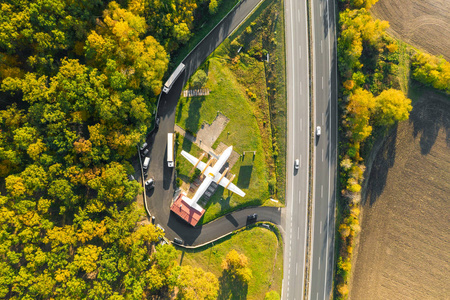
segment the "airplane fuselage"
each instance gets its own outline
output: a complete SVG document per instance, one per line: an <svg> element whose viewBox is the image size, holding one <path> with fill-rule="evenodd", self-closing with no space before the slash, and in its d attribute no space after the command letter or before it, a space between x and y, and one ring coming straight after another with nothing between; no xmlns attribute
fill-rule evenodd
<svg viewBox="0 0 450 300"><path fill-rule="evenodd" d="M207 189L216 176L218 176L221 168L224 166L230 156L232 152L233 147L231 146L224 151L217 162L214 166L211 171L205 174L205 178L202 183L197 190L195 194L192 198L190 204L193 203L197 203L197 202Z"/></svg>

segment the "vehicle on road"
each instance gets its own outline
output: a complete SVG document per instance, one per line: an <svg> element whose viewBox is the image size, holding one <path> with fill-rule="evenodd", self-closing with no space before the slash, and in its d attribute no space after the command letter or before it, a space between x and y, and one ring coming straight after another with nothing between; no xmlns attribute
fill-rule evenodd
<svg viewBox="0 0 450 300"><path fill-rule="evenodd" d="M148 145L146 142L140 146L140 150L143 151Z"/></svg>
<svg viewBox="0 0 450 300"><path fill-rule="evenodd" d="M156 117L155 122L155 126L158 127L159 127L160 121L160 117Z"/></svg>
<svg viewBox="0 0 450 300"><path fill-rule="evenodd" d="M257 214L255 213L251 215L249 215L247 216L247 220L250 222L255 222L257 219Z"/></svg>
<svg viewBox="0 0 450 300"><path fill-rule="evenodd" d="M174 243L176 244L183 245L184 241L183 243L183 240L180 239L175 237L173 240Z"/></svg>
<svg viewBox="0 0 450 300"><path fill-rule="evenodd" d="M174 167L174 140L175 136L174 133L168 133L167 146L167 161L168 167Z"/></svg>
<svg viewBox="0 0 450 300"><path fill-rule="evenodd" d="M317 126L316 131L316 135L319 136L321 135L321 127L319 126Z"/></svg>
<svg viewBox="0 0 450 300"><path fill-rule="evenodd" d="M154 187L154 180L155 179L152 178L148 179L145 183L145 187L148 189L150 189Z"/></svg>
<svg viewBox="0 0 450 300"><path fill-rule="evenodd" d="M145 150L141 152L141 156L145 157L149 152L149 149L143 149Z"/></svg>
<svg viewBox="0 0 450 300"><path fill-rule="evenodd" d="M163 92L167 94L170 90L174 83L185 69L185 65L182 63L180 63L180 64L171 75L164 85L163 90Z"/></svg>
<svg viewBox="0 0 450 300"><path fill-rule="evenodd" d="M155 224L155 216L152 216L151 219L151 223L154 224Z"/></svg>
<svg viewBox="0 0 450 300"><path fill-rule="evenodd" d="M146 170L147 170L150 162L150 157L145 157L143 165L143 169Z"/></svg>
<svg viewBox="0 0 450 300"><path fill-rule="evenodd" d="M156 227L160 229L161 230L163 231L161 232L165 232L164 228L159 224L157 224Z"/></svg>
<svg viewBox="0 0 450 300"><path fill-rule="evenodd" d="M270 226L270 225L263 223L261 226L269 230L271 229Z"/></svg>
<svg viewBox="0 0 450 300"><path fill-rule="evenodd" d="M294 163L294 165L295 169L299 169L299 159L297 158Z"/></svg>

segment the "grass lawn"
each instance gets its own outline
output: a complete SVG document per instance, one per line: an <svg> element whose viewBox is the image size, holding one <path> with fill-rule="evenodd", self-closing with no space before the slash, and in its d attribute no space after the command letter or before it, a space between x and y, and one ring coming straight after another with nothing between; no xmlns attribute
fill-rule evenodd
<svg viewBox="0 0 450 300"><path fill-rule="evenodd" d="M195 267L199 267L214 274L220 281L222 274L222 269L221 265L222 261L233 248L238 252L243 254L248 258L249 266L252 271L253 277L246 290L236 290L222 291L218 294L224 294L230 296L218 299L264 299L264 295L270 290L274 290L281 294L283 257L282 243L273 232L261 227L254 227L233 234L216 243L194 250L189 249L183 250L179 250L179 259L180 265L190 265Z"/></svg>

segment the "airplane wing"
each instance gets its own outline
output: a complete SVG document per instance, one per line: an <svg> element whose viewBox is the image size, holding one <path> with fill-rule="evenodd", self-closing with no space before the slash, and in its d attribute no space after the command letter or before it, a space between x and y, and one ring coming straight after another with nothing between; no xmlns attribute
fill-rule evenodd
<svg viewBox="0 0 450 300"><path fill-rule="evenodd" d="M206 165L205 163L201 161L197 164L197 162L198 162L198 158L197 158L183 150L182 150L181 154L190 162L194 165L196 164L198 169L202 171L205 167Z"/></svg>
<svg viewBox="0 0 450 300"><path fill-rule="evenodd" d="M229 181L226 177L223 177L218 184L219 184L225 188L242 197L246 196L245 195L245 193L235 185ZM214 179L214 180L217 184L217 180L221 178L220 172Z"/></svg>

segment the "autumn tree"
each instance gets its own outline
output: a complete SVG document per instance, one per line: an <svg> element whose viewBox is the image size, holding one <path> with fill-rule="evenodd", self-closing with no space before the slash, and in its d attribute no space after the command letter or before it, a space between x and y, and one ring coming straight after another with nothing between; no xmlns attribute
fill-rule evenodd
<svg viewBox="0 0 450 300"><path fill-rule="evenodd" d="M74 51L76 43L84 40L90 27L92 27L95 21L95 16L102 7L102 2L97 0L91 1L92 0L69 1L64 0L44 1L30 1L26 0L12 3L5 2L1 4L0 25L0 52L4 52L15 55L20 54L24 57L17 57L32 68L42 73L46 71L55 69L56 62L53 56L64 51Z"/></svg>
<svg viewBox="0 0 450 300"><path fill-rule="evenodd" d="M412 109L411 100L406 97L404 93L400 90L393 89L389 89L383 91L380 95L376 97L376 107L377 113L376 115L377 123L381 125L391 125L396 122L405 120L409 118L409 113Z"/></svg>
<svg viewBox="0 0 450 300"><path fill-rule="evenodd" d="M412 77L416 80L424 84L443 91L450 94L450 63L443 58L434 56L422 52L418 52L413 56L412 63Z"/></svg>
<svg viewBox="0 0 450 300"><path fill-rule="evenodd" d="M273 290L268 292L265 294L264 300L280 300L280 296L277 291Z"/></svg>
<svg viewBox="0 0 450 300"><path fill-rule="evenodd" d="M239 254L236 250L233 249L228 253L226 257L222 262L222 268L227 274L231 278L247 285L252 278L252 272L248 265L248 261L247 257L243 254Z"/></svg>
<svg viewBox="0 0 450 300"><path fill-rule="evenodd" d="M181 267L180 273L177 281L177 285L179 289L178 296L177 294L178 299L195 300L212 300L217 299L218 294L219 284L218 280L215 275L209 272L205 272L200 268L195 268L189 265Z"/></svg>
<svg viewBox="0 0 450 300"><path fill-rule="evenodd" d="M170 52L178 48L182 44L187 42L192 35L191 31L194 25L194 12L200 3L204 2L204 0L171 0L167 2L159 0L134 0L129 3L129 8L133 13L145 17L149 33L157 39L164 47L166 51Z"/></svg>
<svg viewBox="0 0 450 300"><path fill-rule="evenodd" d="M349 127L349 131L352 135L353 141L360 142L366 139L370 135L372 131L372 127L370 124L370 120L376 106L376 104L373 95L369 92L365 90L361 89L357 89L349 98L347 106L347 114L346 121Z"/></svg>
<svg viewBox="0 0 450 300"><path fill-rule="evenodd" d="M168 59L165 49L151 36L144 37L146 30L146 23L145 18L126 9L120 7L118 3L112 1L104 12L102 23L98 26L96 30L91 32L87 38L86 45L86 55L88 59L91 59L96 66L110 74L116 80L122 79L123 83L118 83L117 87L124 87L124 83L128 88L135 89L143 88L151 92L155 95L159 94L162 84L162 78L168 66Z"/></svg>

